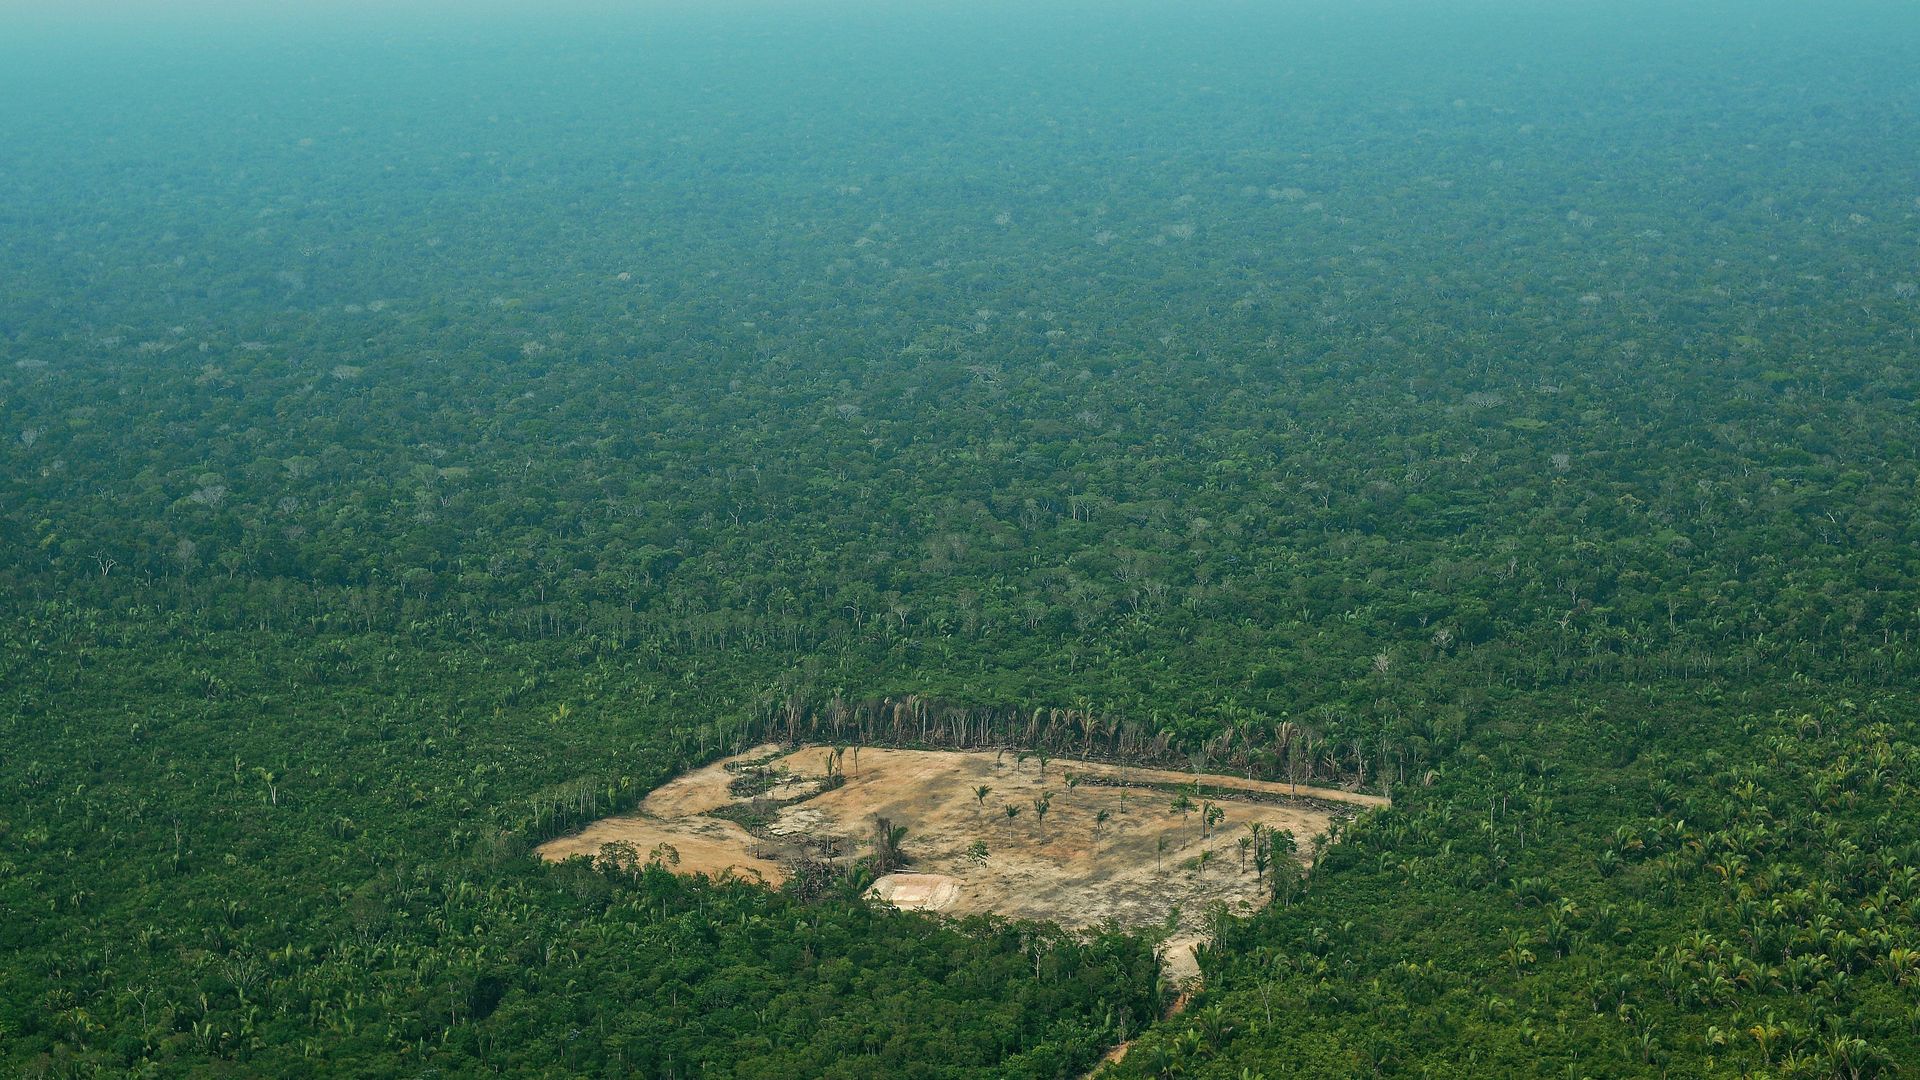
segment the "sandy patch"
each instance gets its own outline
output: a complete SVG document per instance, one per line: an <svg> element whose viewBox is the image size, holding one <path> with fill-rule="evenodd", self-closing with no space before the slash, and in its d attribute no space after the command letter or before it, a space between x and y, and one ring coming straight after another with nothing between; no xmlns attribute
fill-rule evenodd
<svg viewBox="0 0 1920 1080"><path fill-rule="evenodd" d="M1193 775L1054 761L1042 778L1036 758L1020 762L1015 754L866 748L855 766L848 754L846 784L784 811L783 818L805 807L835 824L838 834L863 843L875 815L909 828L902 845L915 871L950 876L965 886L949 910L958 914L991 912L1012 918L1052 920L1070 928L1090 928L1109 918L1128 928L1163 924L1172 908L1179 907L1178 928L1197 930L1208 906L1217 902L1239 911L1253 910L1267 899L1238 843L1253 822L1294 832L1302 857L1311 858L1312 839L1331 823L1333 812L1314 804L1212 800L1224 817L1211 831L1200 824L1200 799L1186 815L1172 809L1173 794L1147 788L1086 784L1068 788L1068 775L1095 774L1142 783L1193 782ZM819 748L803 748L779 762L797 775L819 776L825 765ZM1170 971L1192 972L1190 942L1168 946ZM1199 777L1209 787L1235 787L1249 783L1232 777ZM1032 804L1044 791L1052 795L1044 822ZM975 841L987 846L984 862L968 856ZM1212 853L1205 867L1194 865L1204 851ZM973 794L982 785L990 789L983 802Z"/></svg>
<svg viewBox="0 0 1920 1080"><path fill-rule="evenodd" d="M1255 874L1250 825L1292 832L1303 863L1336 815L1387 801L1343 791L1292 786L1225 776L1051 760L1043 777L1037 758L1012 753L867 749L841 758L845 784L808 797L826 771L827 749L809 746L783 755L764 747L680 776L648 796L635 813L598 821L581 833L542 844L538 854L550 860L595 853L614 840L633 844L642 858L664 842L679 853L681 873L757 875L771 885L785 880L788 860L831 849L843 863L869 854L876 816L908 829L901 845L910 871L881 877L872 894L904 908L1052 921L1076 930L1111 922L1127 928L1164 927L1169 935L1162 956L1169 981L1179 985L1199 974L1192 947L1205 939L1206 914L1215 904L1246 913L1266 903L1269 889ZM768 760L785 781L764 793L758 808L766 823L757 836L713 812L746 809L755 800L731 796L729 763ZM1197 782L1218 795L1192 796L1186 813L1176 807L1177 793L1138 785L1191 785ZM1218 807L1219 820L1210 827L1201 820L1204 803ZM1269 802L1232 797L1239 792L1256 793Z"/></svg>
<svg viewBox="0 0 1920 1080"><path fill-rule="evenodd" d="M663 818L677 818L706 813L724 806L734 801L727 788L735 775L727 766L742 761L763 758L779 749L770 744L719 761L672 779L650 793L642 803L642 811Z"/></svg>
<svg viewBox="0 0 1920 1080"><path fill-rule="evenodd" d="M727 789L735 775L725 767L732 762L763 758L778 748L766 745L679 776L651 792L634 813L597 820L578 833L548 841L535 850L541 858L559 862L576 855L598 856L607 844L630 843L643 861L665 844L672 852L661 851L662 859L678 872L719 877L728 874L777 886L787 878L787 871L779 860L761 853L768 847L735 822L706 815L735 801Z"/></svg>
<svg viewBox="0 0 1920 1080"><path fill-rule="evenodd" d="M942 911L951 909L960 896L963 886L959 880L945 875L927 874L893 873L880 877L869 890L869 896L906 910L921 910Z"/></svg>

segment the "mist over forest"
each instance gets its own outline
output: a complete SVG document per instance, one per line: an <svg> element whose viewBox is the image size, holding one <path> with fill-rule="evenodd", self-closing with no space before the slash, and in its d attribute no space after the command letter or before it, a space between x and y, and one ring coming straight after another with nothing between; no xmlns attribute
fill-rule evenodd
<svg viewBox="0 0 1920 1080"><path fill-rule="evenodd" d="M1902 3L1050 3L164 7L9 8L0 67L0 1073L25 1076L1276 1077L1903 1077L1920 1061L1920 848L1902 806L1920 780L1918 339L1920 11ZM1004 876L1030 844L1192 899L1211 881L1260 899L1127 923L899 910L869 892L889 870ZM773 833L783 783L779 751L968 754L987 794L932 823L865 820L812 855ZM777 885L695 872L692 848L537 858L604 819L646 815L660 785L727 760L726 825L788 859ZM1318 836L1212 825L1234 778L1267 813L1323 814ZM861 789L856 757L810 782L824 805ZM1170 971L1168 942L1199 928L1195 976Z"/></svg>

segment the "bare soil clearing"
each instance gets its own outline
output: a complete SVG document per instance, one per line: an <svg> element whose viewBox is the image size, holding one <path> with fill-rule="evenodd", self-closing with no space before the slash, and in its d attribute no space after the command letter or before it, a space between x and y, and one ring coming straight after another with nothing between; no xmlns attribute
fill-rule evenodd
<svg viewBox="0 0 1920 1080"><path fill-rule="evenodd" d="M960 880L941 874L923 874L891 873L878 878L870 889L870 895L904 909L934 911L949 910L957 900L965 884Z"/></svg>
<svg viewBox="0 0 1920 1080"><path fill-rule="evenodd" d="M1051 759L1043 777L1037 757L1003 753L863 748L838 759L843 784L827 783L829 748L815 746L788 752L767 745L681 776L651 793L635 813L598 821L580 833L541 845L540 856L557 861L624 841L643 859L658 850L682 873L728 874L780 884L792 862L803 857L848 861L871 853L876 816L908 829L901 846L911 865L876 882L871 895L903 907L962 915L987 912L1087 929L1111 920L1126 928L1165 926L1169 931L1164 961L1169 978L1178 983L1199 974L1191 949L1204 939L1204 913L1216 902L1243 913L1265 903L1267 893L1241 843L1255 823L1294 834L1304 862L1334 818L1387 800L1330 789L1314 789L1231 777ZM728 787L760 766L773 786L759 795L734 795ZM1181 813L1166 786L1197 783L1209 793ZM1206 802L1221 815L1210 828L1202 819ZM751 820L752 832L730 818Z"/></svg>
<svg viewBox="0 0 1920 1080"><path fill-rule="evenodd" d="M642 860L665 844L677 858L669 860L678 872L719 877L727 874L777 885L786 879L786 870L773 853L755 854L765 847L736 822L708 816L711 811L725 807L734 801L727 788L735 776L725 766L742 758L763 756L778 749L769 745L685 774L652 791L634 813L599 820L580 832L550 841L536 849L541 858L559 862L576 855L597 857L607 844L625 843L633 846Z"/></svg>

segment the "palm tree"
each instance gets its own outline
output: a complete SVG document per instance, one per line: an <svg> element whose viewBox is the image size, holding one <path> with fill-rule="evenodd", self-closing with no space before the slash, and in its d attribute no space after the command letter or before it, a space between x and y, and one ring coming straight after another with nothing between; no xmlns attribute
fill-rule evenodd
<svg viewBox="0 0 1920 1080"><path fill-rule="evenodd" d="M895 826L887 817L875 817L874 822L874 864L876 873L884 874L906 861L900 847L908 830L906 826Z"/></svg>
<svg viewBox="0 0 1920 1080"><path fill-rule="evenodd" d="M262 767L256 767L252 770L261 780L267 789L268 800L273 806L278 806L278 786L279 774Z"/></svg>
<svg viewBox="0 0 1920 1080"><path fill-rule="evenodd" d="M1181 793L1173 799L1170 805L1170 810L1181 814L1184 820L1194 809L1194 803L1187 794Z"/></svg>
<svg viewBox="0 0 1920 1080"><path fill-rule="evenodd" d="M1297 855L1298 847L1297 839L1290 829L1275 829L1269 828L1267 832L1269 839L1269 847L1276 853L1276 857L1282 854L1291 860Z"/></svg>
<svg viewBox="0 0 1920 1080"><path fill-rule="evenodd" d="M1017 805L1009 803L1004 806L1003 811L1007 820L1010 841L1012 837L1012 826L1013 822L1021 812L1022 808Z"/></svg>
<svg viewBox="0 0 1920 1080"><path fill-rule="evenodd" d="M1524 931L1509 931L1509 947L1501 954L1501 958L1507 960L1511 965L1513 973L1517 978L1523 968L1535 963L1536 956L1528 946L1532 944L1532 935Z"/></svg>
<svg viewBox="0 0 1920 1080"><path fill-rule="evenodd" d="M1046 816L1050 809L1052 797L1050 793L1044 791L1033 800L1033 805L1039 825L1041 838L1045 842L1044 821Z"/></svg>
<svg viewBox="0 0 1920 1080"><path fill-rule="evenodd" d="M1274 726L1274 740L1277 745L1277 751L1285 761L1285 767L1294 788L1293 794L1297 794L1298 774L1294 764L1295 752L1294 743L1299 734L1299 727L1292 720L1282 720Z"/></svg>
<svg viewBox="0 0 1920 1080"><path fill-rule="evenodd" d="M1091 713L1090 704L1079 710L1079 720L1084 738L1083 751L1083 761L1090 759L1092 743L1102 731L1102 724L1099 718Z"/></svg>
<svg viewBox="0 0 1920 1080"><path fill-rule="evenodd" d="M1093 834L1097 841L1100 829L1110 818L1110 812L1104 809L1097 811L1094 819Z"/></svg>
<svg viewBox="0 0 1920 1080"><path fill-rule="evenodd" d="M986 785L981 785L972 790L976 801L976 816L983 808L985 799L992 791L991 787Z"/></svg>

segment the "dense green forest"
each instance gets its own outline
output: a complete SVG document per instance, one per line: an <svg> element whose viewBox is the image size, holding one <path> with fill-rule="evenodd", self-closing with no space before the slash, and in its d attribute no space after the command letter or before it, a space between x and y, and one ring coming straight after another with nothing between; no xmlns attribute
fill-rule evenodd
<svg viewBox="0 0 1920 1080"><path fill-rule="evenodd" d="M1143 1028L1119 1076L1908 1076L1920 1071L1920 839L1903 804L1920 781L1919 190L1908 145L1920 113L1920 18L1906 5L1372 4L725 6L552 16L166 16L114 26L27 20L0 48L0 1071L10 1075L1078 1076ZM1176 760L1270 766L1282 731L1311 733L1320 777L1391 793L1269 911L1220 923L1201 994L1170 1019L1151 937L875 910L845 881L775 892L637 867L539 864L530 846L616 808L791 711L907 694L1003 716L1066 708Z"/></svg>

